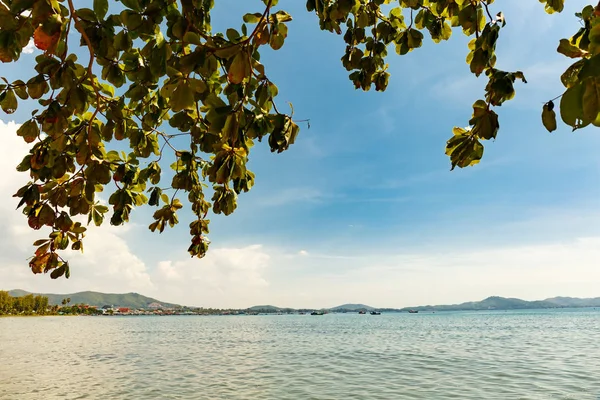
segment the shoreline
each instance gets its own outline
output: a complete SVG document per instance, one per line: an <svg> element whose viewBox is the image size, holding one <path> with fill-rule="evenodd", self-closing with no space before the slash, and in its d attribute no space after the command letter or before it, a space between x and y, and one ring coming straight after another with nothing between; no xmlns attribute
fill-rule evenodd
<svg viewBox="0 0 600 400"><path fill-rule="evenodd" d="M242 313L237 314L231 313L213 313L209 314L193 313L178 313L137 313L115 314L48 314L40 315L32 314L28 315L18 314L8 314L0 315L0 318L21 318L44 317L162 317L185 316L189 317L196 316L202 317L219 316L283 316L285 315L302 316L310 314L288 313L260 313L256 314ZM423 310L418 314L427 315L433 314L462 313L497 313L527 311L553 311L558 310L587 311L598 311L599 307L566 307L562 308L543 308L521 309L506 309L484 310L427 310ZM402 311L389 311L382 314L390 315L409 314L408 312ZM340 315L355 315L355 312L333 312L325 314Z"/></svg>

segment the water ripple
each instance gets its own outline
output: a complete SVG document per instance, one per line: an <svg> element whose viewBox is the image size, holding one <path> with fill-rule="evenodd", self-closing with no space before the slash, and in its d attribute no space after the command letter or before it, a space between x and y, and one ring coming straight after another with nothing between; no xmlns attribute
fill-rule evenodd
<svg viewBox="0 0 600 400"><path fill-rule="evenodd" d="M211 399L365 399L568 400L597 400L600 393L600 351L595 341L600 333L600 313L596 311L540 311L417 314L390 314L374 317L366 315L286 316L99 318L0 318L0 399Z"/></svg>

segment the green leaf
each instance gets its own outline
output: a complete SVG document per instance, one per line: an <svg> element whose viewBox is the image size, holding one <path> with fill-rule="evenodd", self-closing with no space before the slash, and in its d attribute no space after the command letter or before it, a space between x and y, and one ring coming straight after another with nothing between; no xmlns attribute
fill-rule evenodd
<svg viewBox="0 0 600 400"><path fill-rule="evenodd" d="M269 39L269 43L270 47L274 50L278 50L283 46L285 38L287 37L287 27L285 24L281 23L277 25L277 33L275 34L271 34Z"/></svg>
<svg viewBox="0 0 600 400"><path fill-rule="evenodd" d="M0 94L0 106L5 113L10 114L14 113L18 106L18 102L13 89L5 90L3 98Z"/></svg>
<svg viewBox="0 0 600 400"><path fill-rule="evenodd" d="M14 14L19 14L28 8L31 8L36 1L37 0L14 0L11 2L6 3L11 5L10 6L10 11Z"/></svg>
<svg viewBox="0 0 600 400"><path fill-rule="evenodd" d="M594 23L589 31L588 37L589 41L589 49L594 55L598 54L600 42L600 25ZM580 41L580 47L582 43Z"/></svg>
<svg viewBox="0 0 600 400"><path fill-rule="evenodd" d="M232 42L238 42L241 36L238 31L232 28L228 28L226 31L226 35L229 41Z"/></svg>
<svg viewBox="0 0 600 400"><path fill-rule="evenodd" d="M239 52L233 59L229 67L228 72L228 78L231 83L236 84L242 83L251 73L251 68L248 57L249 57L247 53L243 52Z"/></svg>
<svg viewBox="0 0 600 400"><path fill-rule="evenodd" d="M292 20L292 16L286 12L282 10L280 10L275 13L271 15L271 19L277 20L275 21L279 23L291 21Z"/></svg>
<svg viewBox="0 0 600 400"><path fill-rule="evenodd" d="M25 84L22 80L18 80L12 83L16 95L20 98L24 100L28 99L27 88Z"/></svg>
<svg viewBox="0 0 600 400"><path fill-rule="evenodd" d="M600 93L599 78L593 78L585 81L585 87L582 100L583 112L584 121L594 121L597 117L600 112Z"/></svg>
<svg viewBox="0 0 600 400"><path fill-rule="evenodd" d="M579 127L579 123L583 118L583 103L582 99L584 90L584 86L580 83L567 89L561 98L560 107L560 111L561 117L564 123L575 128Z"/></svg>
<svg viewBox="0 0 600 400"><path fill-rule="evenodd" d="M562 12L564 8L564 0L539 0L541 4L542 3L545 3L545 9L547 13L551 14L555 12Z"/></svg>
<svg viewBox="0 0 600 400"><path fill-rule="evenodd" d="M120 0L122 4L126 7L131 9L135 11L142 11L141 6L140 8L139 0Z"/></svg>
<svg viewBox="0 0 600 400"><path fill-rule="evenodd" d="M186 32L183 38L183 42L191 44L196 45L201 45L202 43L200 37L197 33L189 31L187 32Z"/></svg>
<svg viewBox="0 0 600 400"><path fill-rule="evenodd" d="M126 30L123 30L121 31L115 35L114 40L114 46L116 50L120 51L132 49L131 48L133 44L130 36Z"/></svg>
<svg viewBox="0 0 600 400"><path fill-rule="evenodd" d="M49 91L49 86L43 75L40 74L30 79L27 83L27 88L29 95L32 99L38 99L42 97L42 96Z"/></svg>
<svg viewBox="0 0 600 400"><path fill-rule="evenodd" d="M561 78L566 87L570 87L564 82L566 81L571 84L572 84L578 81L582 81L588 78L592 77L596 77L600 76L600 55L596 55L588 59L584 59L577 62L568 68L566 72L563 75L566 79Z"/></svg>
<svg viewBox="0 0 600 400"><path fill-rule="evenodd" d="M108 11L109 6L108 1L109 0L94 0L93 3L93 9L95 13L96 13L99 20L103 20L105 17Z"/></svg>
<svg viewBox="0 0 600 400"><path fill-rule="evenodd" d="M91 22L97 22L98 20L98 16L95 12L95 11L88 8L81 8L77 10L77 16L81 19Z"/></svg>
<svg viewBox="0 0 600 400"><path fill-rule="evenodd" d="M64 275L66 271L66 268L64 264L63 265L53 270L50 275L51 277L51 279L56 279Z"/></svg>
<svg viewBox="0 0 600 400"><path fill-rule="evenodd" d="M214 52L217 57L225 59L228 59L237 54L241 51L241 47L239 45L235 45L233 46L229 46L217 49Z"/></svg>
<svg viewBox="0 0 600 400"><path fill-rule="evenodd" d="M483 145L465 129L465 133L456 134L460 132L461 128L455 128L454 131L455 135L447 141L446 154L450 157L452 166L451 171L457 166L461 168L477 164L481 160L484 149Z"/></svg>
<svg viewBox="0 0 600 400"><path fill-rule="evenodd" d="M243 21L246 23L255 23L259 22L260 19L262 14L258 13L254 13L252 14L248 13L243 16Z"/></svg>
<svg viewBox="0 0 600 400"><path fill-rule="evenodd" d="M589 53L586 51L584 51L577 47L571 44L569 40L565 39L561 39L558 46L557 51L562 54L568 57L573 58L578 58L586 56Z"/></svg>
<svg viewBox="0 0 600 400"><path fill-rule="evenodd" d="M482 114L472 119L471 122L474 126L473 129L473 133L479 138L487 140L491 139L496 137L499 127L498 115L492 110L484 109Z"/></svg>
<svg viewBox="0 0 600 400"><path fill-rule="evenodd" d="M579 82L580 73L585 65L590 62L588 59L583 59L576 62L569 67L561 76L561 81L566 88L571 87Z"/></svg>
<svg viewBox="0 0 600 400"><path fill-rule="evenodd" d="M408 39L408 45L411 49L418 48L422 46L423 34L419 31L415 29L410 29L407 31Z"/></svg>
<svg viewBox="0 0 600 400"><path fill-rule="evenodd" d="M80 86L75 86L70 92L70 98L71 104L74 109L77 113L81 114L88 108L87 101L87 94L84 89Z"/></svg>
<svg viewBox="0 0 600 400"><path fill-rule="evenodd" d="M22 124L17 131L17 135L24 138L25 142L30 143L34 141L38 138L39 134L39 128L37 123L33 120L29 120Z"/></svg>
<svg viewBox="0 0 600 400"><path fill-rule="evenodd" d="M184 110L192 110L195 108L194 91L187 83L182 83L177 86L174 91L170 100L171 107L174 112L178 112Z"/></svg>

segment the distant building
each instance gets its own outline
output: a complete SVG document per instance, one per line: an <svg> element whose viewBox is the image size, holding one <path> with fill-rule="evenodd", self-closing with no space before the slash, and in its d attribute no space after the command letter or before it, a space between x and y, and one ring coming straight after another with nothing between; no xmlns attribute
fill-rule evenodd
<svg viewBox="0 0 600 400"><path fill-rule="evenodd" d="M160 303L156 302L154 302L147 305L147 308L154 309L163 308L163 307Z"/></svg>
<svg viewBox="0 0 600 400"><path fill-rule="evenodd" d="M118 310L120 313L129 313L130 309L126 307L122 307L118 308Z"/></svg>

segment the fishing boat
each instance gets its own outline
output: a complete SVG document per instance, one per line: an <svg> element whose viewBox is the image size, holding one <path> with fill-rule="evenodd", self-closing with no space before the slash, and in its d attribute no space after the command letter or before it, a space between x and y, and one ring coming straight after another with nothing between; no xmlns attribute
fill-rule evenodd
<svg viewBox="0 0 600 400"><path fill-rule="evenodd" d="M381 312L373 311L372 310L370 314L373 315L381 315Z"/></svg>
<svg viewBox="0 0 600 400"><path fill-rule="evenodd" d="M417 313L420 311L416 310L410 310L407 312L412 313Z"/></svg>
<svg viewBox="0 0 600 400"><path fill-rule="evenodd" d="M357 313L360 314L366 314L366 311L362 310L361 310Z"/></svg>
<svg viewBox="0 0 600 400"><path fill-rule="evenodd" d="M309 315L324 315L324 312L322 311L314 311Z"/></svg>

